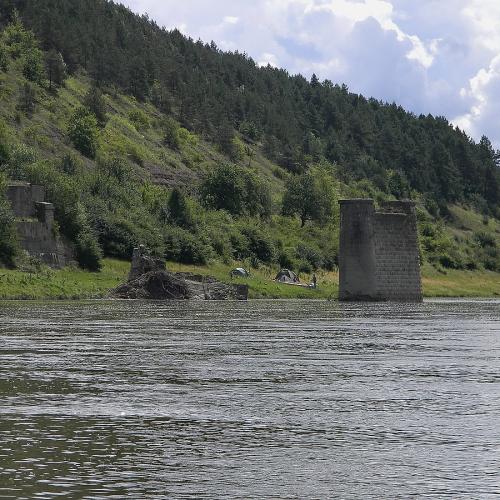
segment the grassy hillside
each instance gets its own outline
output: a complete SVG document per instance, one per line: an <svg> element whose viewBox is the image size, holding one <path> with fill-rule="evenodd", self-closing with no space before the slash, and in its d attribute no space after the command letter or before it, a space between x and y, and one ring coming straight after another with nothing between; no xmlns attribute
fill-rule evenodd
<svg viewBox="0 0 500 500"><path fill-rule="evenodd" d="M64 298L101 296L126 275L126 265L115 259L129 260L133 247L142 242L176 266L189 266L224 279L236 264L252 269L251 295L255 297L296 296L327 298L337 294L336 268L338 253L338 199L344 197L371 197L380 202L395 196L369 179L346 178L343 165L328 161L327 157L310 158L306 171L299 174L269 159L266 136L252 137L248 130L223 134L218 140L194 127L185 128L181 108L163 109L148 99L139 99L108 83L98 85L81 66L54 84L47 73L55 54L41 51L37 39L18 22L0 35L0 169L4 180L25 180L46 186L49 198L55 205L59 231L74 243L81 266L102 270L100 274L71 269L55 272L36 268L12 244L13 258L22 271L4 271L0 297ZM500 222L494 217L495 211L487 207L479 214L478 205L467 201L443 204L413 189L411 195L417 201L426 294L464 294L467 281L473 295L497 295L500 276ZM307 281L316 269L323 284L319 291L299 290L269 282L280 266L295 269ZM306 189L301 208L287 206L286 198L296 187ZM0 231L13 224L0 200ZM2 255L12 251L0 245L0 262L9 263ZM32 75L38 57L40 75Z"/></svg>

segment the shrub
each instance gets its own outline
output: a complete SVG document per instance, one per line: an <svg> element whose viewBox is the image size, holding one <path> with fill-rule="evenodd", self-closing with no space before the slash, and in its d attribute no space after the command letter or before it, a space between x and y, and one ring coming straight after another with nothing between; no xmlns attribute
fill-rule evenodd
<svg viewBox="0 0 500 500"><path fill-rule="evenodd" d="M66 154L62 159L60 165L61 170L66 174L70 175L74 175L81 167L81 161L75 155L71 154Z"/></svg>
<svg viewBox="0 0 500 500"><path fill-rule="evenodd" d="M62 86L67 77L67 67L63 58L61 54L53 49L47 53L45 57L45 61L47 76L49 80L49 88L52 89L53 84L58 86Z"/></svg>
<svg viewBox="0 0 500 500"><path fill-rule="evenodd" d="M302 261L299 263L298 270L299 273L310 274L313 272L313 269L311 265L308 261Z"/></svg>
<svg viewBox="0 0 500 500"><path fill-rule="evenodd" d="M28 167L36 161L36 154L34 150L24 145L19 145L11 148L8 160L4 165L3 169L10 178L14 180L27 180L27 175Z"/></svg>
<svg viewBox="0 0 500 500"><path fill-rule="evenodd" d="M240 124L239 130L241 134L252 141L256 141L260 139L262 135L262 132L254 122L250 121L245 121Z"/></svg>
<svg viewBox="0 0 500 500"><path fill-rule="evenodd" d="M7 131L7 126L3 120L0 120L0 168L4 164L9 160L9 151Z"/></svg>
<svg viewBox="0 0 500 500"><path fill-rule="evenodd" d="M15 259L18 254L19 249L14 217L11 210L10 204L4 195L5 185L5 179L0 176L0 264L9 267L14 267Z"/></svg>
<svg viewBox="0 0 500 500"><path fill-rule="evenodd" d="M130 210L131 211L120 213L109 213L93 214L94 219L92 225L95 229L104 255L124 259L130 259L134 248L143 243L154 254L159 254L163 253L163 245L159 231L153 226L153 222L151 218L146 212Z"/></svg>
<svg viewBox="0 0 500 500"><path fill-rule="evenodd" d="M83 102L84 106L88 111L94 115L99 125L102 127L106 124L107 120L106 107L106 103L103 95L101 91L97 86L93 85L90 88L84 98Z"/></svg>
<svg viewBox="0 0 500 500"><path fill-rule="evenodd" d="M174 150L180 150L180 144L179 127L177 123L171 118L166 118L162 124L164 132L164 141L167 146Z"/></svg>
<svg viewBox="0 0 500 500"><path fill-rule="evenodd" d="M277 259L277 261L281 268L285 268L287 269L294 270L297 268L297 264L291 253L292 252L288 249L281 249L278 254Z"/></svg>
<svg viewBox="0 0 500 500"><path fill-rule="evenodd" d="M200 190L201 199L205 206L217 210L225 210L234 215L269 216L271 212L271 198L269 190L266 185L259 180L254 174L240 167L228 164L224 164L215 168L205 179L202 183Z"/></svg>
<svg viewBox="0 0 500 500"><path fill-rule="evenodd" d="M8 70L9 62L8 54L7 49L4 44L0 41L0 71L4 71L4 72Z"/></svg>
<svg viewBox="0 0 500 500"><path fill-rule="evenodd" d="M248 242L248 249L251 255L255 256L260 261L266 263L270 263L274 260L275 254L275 250L274 245L270 237L257 227L248 226L241 229L242 236L245 236Z"/></svg>
<svg viewBox="0 0 500 500"><path fill-rule="evenodd" d="M99 132L98 127L97 120L94 114L85 108L79 108L73 115L71 118L68 131L69 136L76 149L89 158L95 158L97 148L98 136Z"/></svg>
<svg viewBox="0 0 500 500"><path fill-rule="evenodd" d="M165 245L165 251L164 255L167 260L188 264L205 265L211 257L211 249L204 241L187 231L181 228L177 228L169 227L166 232L164 241Z"/></svg>
<svg viewBox="0 0 500 500"><path fill-rule="evenodd" d="M36 109L36 100L37 100L35 87L29 82L25 82L21 90L17 106L17 110L24 112L28 117L32 116Z"/></svg>
<svg viewBox="0 0 500 500"><path fill-rule="evenodd" d="M478 232L474 233L474 235L475 240L481 248L492 247L496 247L497 243L495 238L492 234L485 232Z"/></svg>
<svg viewBox="0 0 500 500"><path fill-rule="evenodd" d="M303 244L299 244L296 251L297 257L303 262L308 262L311 266L313 270L317 270L323 266L323 257L320 252L320 251L314 248L307 246Z"/></svg>
<svg viewBox="0 0 500 500"><path fill-rule="evenodd" d="M174 188L169 197L167 206L168 212L168 220L173 224L185 228L191 228L194 224L194 218L187 198L183 192L178 188Z"/></svg>
<svg viewBox="0 0 500 500"><path fill-rule="evenodd" d="M23 62L23 74L27 80L41 85L44 81L46 77L44 56L42 51L37 48L32 48L26 52Z"/></svg>
<svg viewBox="0 0 500 500"><path fill-rule="evenodd" d="M94 235L89 232L83 232L77 237L75 245L77 260L81 268L94 272L100 271L102 266L102 252Z"/></svg>
<svg viewBox="0 0 500 500"><path fill-rule="evenodd" d="M132 110L129 114L129 119L133 124L137 131L147 130L150 126L149 120L147 114L141 110L135 109L137 110Z"/></svg>

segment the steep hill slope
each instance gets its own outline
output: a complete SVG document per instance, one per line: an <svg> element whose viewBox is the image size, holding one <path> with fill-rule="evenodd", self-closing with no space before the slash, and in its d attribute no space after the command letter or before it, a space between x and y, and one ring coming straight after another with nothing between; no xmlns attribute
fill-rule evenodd
<svg viewBox="0 0 500 500"><path fill-rule="evenodd" d="M414 190L440 202L468 201L485 210L496 211L500 198L500 179L496 153L486 137L477 144L441 117L415 116L395 104L387 104L350 93L347 88L328 81L320 82L314 76L310 83L300 76L289 76L286 71L269 67L260 69L246 54L221 52L215 45L187 39L177 31L167 32L146 18L135 15L122 6L103 0L1 0L4 22L11 17L12 8L17 7L26 25L35 31L45 50L54 49L61 53L71 73L83 67L95 81L105 85L113 85L141 100L149 100L166 112L174 112L184 126L223 144L229 129L234 128L255 139L262 139L267 156L292 172L302 172L321 158L338 163L340 174L347 180L369 178L383 191L400 197Z"/></svg>
<svg viewBox="0 0 500 500"><path fill-rule="evenodd" d="M437 269L500 270L500 226L498 222L498 157L485 137L479 145L440 118L416 117L393 105L387 105L349 93L346 88L290 76L280 69L258 68L246 55L221 53L217 48L190 41L177 32L168 32L112 3L98 0L68 0L0 1L3 29L0 39L0 168L7 178L41 183L47 187L49 199L55 203L59 228L75 245L81 266L98 269L101 253L108 257L129 258L133 247L141 242L170 260L190 264L245 262L245 266L282 265L307 273L318 268L336 268L338 223L337 198L373 196L376 200L410 196L418 201L423 261ZM0 205L0 226L7 228L12 222ZM0 259L7 264L15 246L0 251ZM18 7L22 20L16 17L10 7ZM35 29L36 37L21 23Z"/></svg>

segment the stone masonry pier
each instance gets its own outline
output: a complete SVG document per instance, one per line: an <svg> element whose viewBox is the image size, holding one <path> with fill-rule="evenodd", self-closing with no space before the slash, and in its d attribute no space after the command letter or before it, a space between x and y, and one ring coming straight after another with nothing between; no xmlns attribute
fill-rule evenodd
<svg viewBox="0 0 500 500"><path fill-rule="evenodd" d="M369 199L341 200L340 253L339 257L340 279L339 299L345 301L385 301L422 302L422 297L417 226L415 204L411 201L392 201L383 203L379 211L375 210L374 200Z"/></svg>

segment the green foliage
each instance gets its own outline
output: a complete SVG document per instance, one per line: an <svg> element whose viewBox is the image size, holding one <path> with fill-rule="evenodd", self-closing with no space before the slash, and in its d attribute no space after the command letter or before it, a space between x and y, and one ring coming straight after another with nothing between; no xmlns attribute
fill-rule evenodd
<svg viewBox="0 0 500 500"><path fill-rule="evenodd" d="M213 254L211 248L208 243L184 229L176 227L168 227L165 234L165 251L164 255L166 259L187 264L198 264L202 265L206 264Z"/></svg>
<svg viewBox="0 0 500 500"><path fill-rule="evenodd" d="M81 268L94 272L100 271L102 267L102 252L95 237L89 232L82 232L77 236L75 247L77 260Z"/></svg>
<svg viewBox="0 0 500 500"><path fill-rule="evenodd" d="M76 174L82 167L81 161L75 155L70 153L65 155L62 159L60 165L61 171L66 174L71 176Z"/></svg>
<svg viewBox="0 0 500 500"><path fill-rule="evenodd" d="M265 233L262 229L254 225L247 225L241 228L241 233L246 240L246 253L245 257L252 257L264 263L270 263L274 261L275 255L275 247L269 235ZM240 247L240 254L242 253L242 249Z"/></svg>
<svg viewBox="0 0 500 500"><path fill-rule="evenodd" d="M135 127L137 131L140 131L148 129L150 125L149 119L146 113L138 109L134 109L128 114L129 119Z"/></svg>
<svg viewBox="0 0 500 500"><path fill-rule="evenodd" d="M234 215L269 216L271 211L271 196L267 187L255 174L243 168L228 164L223 164L212 170L202 183L200 190L201 198L205 206L217 210L225 210Z"/></svg>
<svg viewBox="0 0 500 500"><path fill-rule="evenodd" d="M179 126L172 118L168 117L163 121L162 125L164 136L164 141L167 146L174 150L179 150L180 148Z"/></svg>
<svg viewBox="0 0 500 500"><path fill-rule="evenodd" d="M7 125L0 119L0 169L9 159L9 148L7 140Z"/></svg>
<svg viewBox="0 0 500 500"><path fill-rule="evenodd" d="M23 112L30 117L33 115L36 109L36 90L34 86L29 82L25 82L21 90L18 103L17 109Z"/></svg>
<svg viewBox="0 0 500 500"><path fill-rule="evenodd" d="M222 153L226 155L233 161L237 161L241 159L242 155L241 151L235 139L235 133L233 128L228 122L224 122L218 129L215 140L219 147Z"/></svg>
<svg viewBox="0 0 500 500"><path fill-rule="evenodd" d="M334 205L336 201L336 195L332 180L328 174L322 169L314 169L304 174L291 177L287 183L285 194L283 200L283 214L287 216L299 216L303 227L307 220L317 221L322 224L326 223L334 214Z"/></svg>
<svg viewBox="0 0 500 500"><path fill-rule="evenodd" d="M27 170L30 165L36 161L36 154L33 149L24 145L17 145L10 148L10 152L7 160L2 167L3 170L11 180L27 180Z"/></svg>
<svg viewBox="0 0 500 500"><path fill-rule="evenodd" d="M47 77L49 81L49 88L52 89L54 85L58 86L62 86L67 77L67 67L61 54L58 52L52 49L45 56L45 61L46 71Z"/></svg>
<svg viewBox="0 0 500 500"><path fill-rule="evenodd" d="M494 236L490 233L482 232L478 232L474 234L474 238L477 242L478 244L481 248L485 248L490 247L495 248L497 247L497 243Z"/></svg>
<svg viewBox="0 0 500 500"><path fill-rule="evenodd" d="M7 48L0 38L0 71L6 72L8 70L9 66L9 58Z"/></svg>
<svg viewBox="0 0 500 500"><path fill-rule="evenodd" d="M171 193L168 200L168 221L172 224L187 229L191 228L194 224L194 219L192 211L187 198L183 192L179 188L174 188Z"/></svg>
<svg viewBox="0 0 500 500"><path fill-rule="evenodd" d="M303 262L307 262L310 266L312 270L317 270L324 267L323 257L318 249L305 245L301 243L297 247L297 257Z"/></svg>
<svg viewBox="0 0 500 500"><path fill-rule="evenodd" d="M0 39L10 65L2 79L0 116L9 121L0 137L0 168L12 178L43 184L47 189L47 198L56 205L56 220L63 234L78 247L80 265L96 269L100 247L104 255L129 259L133 247L141 243L175 261L234 265L234 259L265 269L278 264L306 273L318 268L331 270L337 268L339 224L336 201L341 192L344 197L373 197L377 202L394 197L422 200L422 263L430 263L444 275L452 269L498 269L498 252L498 155L485 137L477 144L451 127L444 119L411 115L395 105L388 105L350 93L347 88L291 76L280 70L256 67L252 60L240 54L230 54L194 43L175 32L163 32L145 18L139 18L115 4L93 1L44 2L44 17L39 16L41 2L17 2L27 25L36 31L40 44L17 20ZM71 76L57 93L48 93L33 82L25 100L22 90L20 110L30 115L38 111L32 121L15 112L16 86L22 85L22 67L30 53L41 47L55 47L63 53ZM449 201L478 208L491 221L466 229L449 215ZM73 144L88 157L83 159L62 136L61 125L78 105L82 95L85 110L71 117ZM53 72L65 63L52 51L43 55L50 85L57 85ZM219 153L240 162L240 166L226 165ZM285 182L287 186L280 217L277 213ZM21 143L24 137L36 148L37 155ZM78 15L78 30L67 19ZM150 100L159 110L137 100ZM165 185L181 187L169 192ZM208 173L197 185L200 173Z"/></svg>
<svg viewBox="0 0 500 500"><path fill-rule="evenodd" d="M46 78L45 66L44 61L44 54L40 49L36 48L31 48L24 54L23 61L23 74L26 79L37 84L42 85Z"/></svg>
<svg viewBox="0 0 500 500"><path fill-rule="evenodd" d="M102 92L96 85L92 85L84 97L83 104L86 109L95 116L100 127L102 127L106 124L107 120L106 103Z"/></svg>
<svg viewBox="0 0 500 500"><path fill-rule="evenodd" d="M17 59L25 55L32 50L38 48L38 43L33 32L25 29L17 12L14 12L13 20L5 29L2 34L3 42L9 54L12 58Z"/></svg>
<svg viewBox="0 0 500 500"><path fill-rule="evenodd" d="M151 100L156 107L162 112L166 114L170 114L172 103L170 94L164 85L159 81L155 80L152 87L151 92Z"/></svg>
<svg viewBox="0 0 500 500"><path fill-rule="evenodd" d="M325 160L337 165L343 181L367 179L383 193L401 198L415 191L445 203L484 200L489 214L496 215L500 198L499 157L486 137L478 144L443 118L406 113L401 107L350 93L348 88L315 78L309 81L299 75L291 77L286 71L268 67L262 68L243 53L225 53L214 46L192 41L176 31L163 30L145 16L135 16L119 4L96 1L66 0L41 6L40 2L15 2L26 25L39 36L44 47L58 47L68 60L68 67L72 73L83 67L101 85L130 93L140 100L151 98L161 111L177 113L182 124L217 143L221 152L234 161L241 161L241 149L235 137L236 128L248 142L262 141L266 156L290 172L302 174L314 163ZM12 57L22 57L38 45L33 34L25 29L17 16L6 30L4 43ZM175 149L180 148L174 131L166 130L166 144Z"/></svg>
<svg viewBox="0 0 500 500"><path fill-rule="evenodd" d="M240 133L247 139L251 141L256 141L260 139L262 135L262 131L254 122L250 121L244 121L240 124L239 129Z"/></svg>
<svg viewBox="0 0 500 500"><path fill-rule="evenodd" d="M98 138L99 132L97 120L94 114L85 108L79 108L74 113L70 120L68 131L68 135L76 149L89 158L95 158L98 144Z"/></svg>
<svg viewBox="0 0 500 500"><path fill-rule="evenodd" d="M11 209L10 204L5 196L5 178L0 175L0 265L9 267L13 267L15 263L15 259L19 251L19 247L17 237L14 218Z"/></svg>

